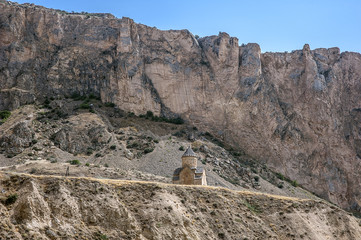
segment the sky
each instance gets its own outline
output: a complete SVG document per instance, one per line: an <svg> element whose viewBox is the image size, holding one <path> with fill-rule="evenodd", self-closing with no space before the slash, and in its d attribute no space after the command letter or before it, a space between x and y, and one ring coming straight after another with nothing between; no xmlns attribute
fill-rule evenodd
<svg viewBox="0 0 361 240"><path fill-rule="evenodd" d="M136 23L140 23L163 30L175 29L173 30L187 29L195 35L204 36L216 35L220 32L227 32L230 36L239 38L239 44L246 43L257 43L261 46L262 52L281 52L302 49L303 45L308 43L312 49L321 48L339 47L343 51L361 52L361 0L237 0L155 0L33 0L19 1L13 0L19 3L32 3L50 8L79 12L83 11L92 13L96 12L111 13L119 18L126 17L133 19Z"/></svg>

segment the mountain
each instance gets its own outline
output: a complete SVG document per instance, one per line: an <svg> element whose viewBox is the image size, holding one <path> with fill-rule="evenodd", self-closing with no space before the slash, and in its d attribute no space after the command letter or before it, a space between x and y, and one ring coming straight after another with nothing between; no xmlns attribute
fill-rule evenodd
<svg viewBox="0 0 361 240"><path fill-rule="evenodd" d="M183 118L186 123L212 135L256 160L320 196L346 209L360 213L361 209L361 170L361 98L361 53L341 52L338 48L311 50L307 43L302 49L287 53L262 53L259 45L252 43L239 46L238 40L225 33L197 39L188 30L175 30L163 31L136 23L128 18L118 19L109 14L69 13L28 4L21 5L10 2L0 3L0 110L12 110L27 104L42 104L49 98L58 99L73 95L98 97L104 103L114 103L119 109L139 115L151 112L156 116L172 119Z"/></svg>

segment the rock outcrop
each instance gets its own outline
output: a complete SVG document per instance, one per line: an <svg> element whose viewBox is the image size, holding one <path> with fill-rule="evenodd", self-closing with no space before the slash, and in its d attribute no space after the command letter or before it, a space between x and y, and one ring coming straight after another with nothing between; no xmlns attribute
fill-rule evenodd
<svg viewBox="0 0 361 240"><path fill-rule="evenodd" d="M359 93L361 89L361 54L348 52L341 53L338 48L311 50L307 43L303 49L287 53L262 53L257 43L239 46L238 40L225 33L196 40L188 30L164 31L138 24L127 18L117 19L110 15L84 14L71 14L28 4L23 5L8 2L0 4L0 109L12 109L28 103L44 101L45 97L70 95L74 93L99 95L103 102L113 102L121 109L143 115L148 110L166 117L181 117L196 126L222 138L228 143L243 150L263 162L321 196L345 208L360 212L361 200L361 158L360 135L361 101Z"/></svg>
<svg viewBox="0 0 361 240"><path fill-rule="evenodd" d="M0 239L58 239L62 238L79 239L193 239L304 239L361 239L359 220L340 209L322 201L306 200L245 192L239 192L218 188L172 185L158 183L111 180L99 180L88 178L67 178L6 174L0 173Z"/></svg>

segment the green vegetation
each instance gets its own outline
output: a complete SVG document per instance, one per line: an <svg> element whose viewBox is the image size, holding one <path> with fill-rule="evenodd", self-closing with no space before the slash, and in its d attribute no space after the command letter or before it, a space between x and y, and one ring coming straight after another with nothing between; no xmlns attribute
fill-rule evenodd
<svg viewBox="0 0 361 240"><path fill-rule="evenodd" d="M155 116L153 112L151 111L146 111L148 112L144 115L139 115L139 117L149 119L156 122L164 122L176 124L180 124L179 125L184 123L184 121L183 119L179 117L175 118L170 118Z"/></svg>
<svg viewBox="0 0 361 240"><path fill-rule="evenodd" d="M86 163L85 166L89 167L91 165L88 163Z"/></svg>
<svg viewBox="0 0 361 240"><path fill-rule="evenodd" d="M72 165L80 165L81 164L79 160L71 160L68 162Z"/></svg>
<svg viewBox="0 0 361 240"><path fill-rule="evenodd" d="M106 102L105 104L104 102L105 107L115 107L115 104L110 102Z"/></svg>
<svg viewBox="0 0 361 240"><path fill-rule="evenodd" d="M89 148L88 147L86 154L89 156L93 154L93 149Z"/></svg>
<svg viewBox="0 0 361 240"><path fill-rule="evenodd" d="M83 103L81 104L80 104L79 108L82 109L90 109L90 105L87 103Z"/></svg>
<svg viewBox="0 0 361 240"><path fill-rule="evenodd" d="M2 110L4 111L0 111L0 117L1 121L0 122L4 122L11 116L11 112L7 110Z"/></svg>
<svg viewBox="0 0 361 240"><path fill-rule="evenodd" d="M114 145L110 146L111 151L112 150L115 150L116 149L116 145Z"/></svg>
<svg viewBox="0 0 361 240"><path fill-rule="evenodd" d="M180 146L179 149L180 151L184 151L186 149L182 146Z"/></svg>
<svg viewBox="0 0 361 240"><path fill-rule="evenodd" d="M291 185L295 187L298 187L298 184L296 180L292 181L291 180Z"/></svg>
<svg viewBox="0 0 361 240"><path fill-rule="evenodd" d="M132 143L127 145L127 148L136 148L140 146L140 144L136 141L135 141Z"/></svg>
<svg viewBox="0 0 361 240"><path fill-rule="evenodd" d="M298 187L299 185L296 180L292 180L286 177L280 173L275 173L278 179L285 181L286 181L292 185L294 187ZM283 188L283 184L278 184L279 189L280 188Z"/></svg>
<svg viewBox="0 0 361 240"><path fill-rule="evenodd" d="M256 214L261 212L261 211L257 205L253 205L246 200L245 199L244 203L247 208L252 212Z"/></svg>
<svg viewBox="0 0 361 240"><path fill-rule="evenodd" d="M6 198L5 203L6 205L10 205L16 202L17 198L18 198L17 194L13 194L11 195L10 195Z"/></svg>
<svg viewBox="0 0 361 240"><path fill-rule="evenodd" d="M281 180L285 180L285 177L280 173L275 173L278 179L279 178Z"/></svg>
<svg viewBox="0 0 361 240"><path fill-rule="evenodd" d="M145 149L144 150L145 155L146 154L152 152L153 152L154 148L147 148Z"/></svg>
<svg viewBox="0 0 361 240"><path fill-rule="evenodd" d="M107 235L100 233L98 233L98 240L108 240L109 239Z"/></svg>

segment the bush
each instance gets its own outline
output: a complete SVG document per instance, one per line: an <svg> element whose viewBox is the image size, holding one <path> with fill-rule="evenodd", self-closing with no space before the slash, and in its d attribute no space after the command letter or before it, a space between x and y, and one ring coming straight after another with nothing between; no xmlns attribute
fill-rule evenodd
<svg viewBox="0 0 361 240"><path fill-rule="evenodd" d="M164 117L152 116L151 119L152 121L159 122L165 122L170 123L177 124L179 125L184 123L184 120L183 119L179 117L175 118L171 118L171 119Z"/></svg>
<svg viewBox="0 0 361 240"><path fill-rule="evenodd" d="M285 177L280 173L276 173L277 178L279 178L281 180L285 180Z"/></svg>
<svg viewBox="0 0 361 240"><path fill-rule="evenodd" d="M133 142L132 144L128 144L127 147L128 148L136 148L140 146L141 145L137 142Z"/></svg>
<svg viewBox="0 0 361 240"><path fill-rule="evenodd" d="M115 150L116 149L116 145L114 145L110 146L111 151L112 150Z"/></svg>
<svg viewBox="0 0 361 240"><path fill-rule="evenodd" d="M79 108L82 109L90 109L90 105L87 103L83 103L81 104L80 104Z"/></svg>
<svg viewBox="0 0 361 240"><path fill-rule="evenodd" d="M10 117L11 116L11 112L7 110L2 110L4 111L0 111L0 118L4 121Z"/></svg>
<svg viewBox="0 0 361 240"><path fill-rule="evenodd" d="M78 93L74 92L71 96L72 99L75 100L84 100L88 97L84 96L83 96Z"/></svg>
<svg viewBox="0 0 361 240"><path fill-rule="evenodd" d="M10 205L16 202L17 198L18 198L17 194L11 194L13 195L9 195L5 201L6 206L7 205Z"/></svg>
<svg viewBox="0 0 361 240"><path fill-rule="evenodd" d="M259 176L254 176L254 180L257 182L259 182Z"/></svg>
<svg viewBox="0 0 361 240"><path fill-rule="evenodd" d="M180 146L179 149L180 151L184 151L186 149L182 146Z"/></svg>
<svg viewBox="0 0 361 240"><path fill-rule="evenodd" d="M106 102L104 105L106 106L104 107L115 107L115 104L110 102Z"/></svg>
<svg viewBox="0 0 361 240"><path fill-rule="evenodd" d="M298 184L296 180L292 181L291 180L291 185L295 187L298 187Z"/></svg>
<svg viewBox="0 0 361 240"><path fill-rule="evenodd" d="M153 152L154 148L146 148L144 151L145 154L152 152Z"/></svg>
<svg viewBox="0 0 361 240"><path fill-rule="evenodd" d="M72 160L68 162L72 165L80 165L81 164L79 160Z"/></svg>
<svg viewBox="0 0 361 240"><path fill-rule="evenodd" d="M146 116L148 118L152 118L154 115L152 111L147 111Z"/></svg>
<svg viewBox="0 0 361 240"><path fill-rule="evenodd" d="M86 163L85 166L89 167L91 165L88 163Z"/></svg>
<svg viewBox="0 0 361 240"><path fill-rule="evenodd" d="M93 154L93 150L89 148L88 147L86 154L89 156Z"/></svg>

